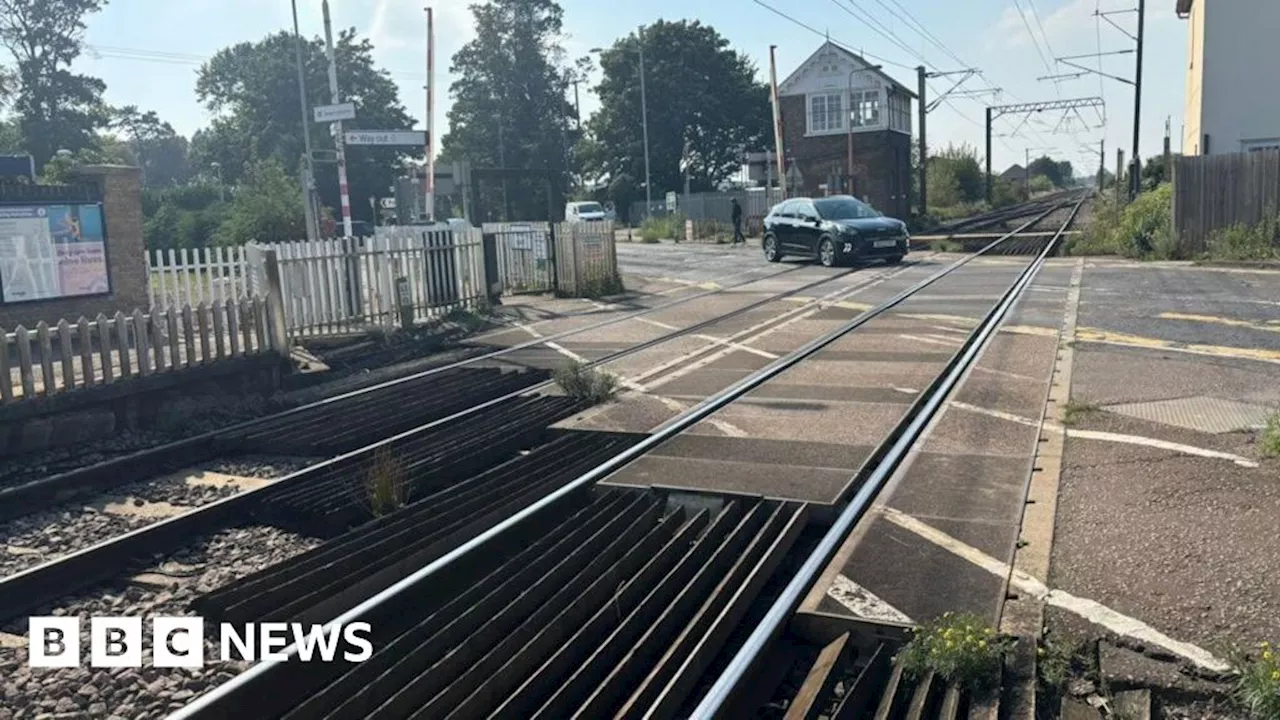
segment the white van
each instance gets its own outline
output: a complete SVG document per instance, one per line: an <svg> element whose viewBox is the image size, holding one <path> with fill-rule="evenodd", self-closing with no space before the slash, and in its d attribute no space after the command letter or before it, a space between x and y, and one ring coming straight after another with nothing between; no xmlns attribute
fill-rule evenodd
<svg viewBox="0 0 1280 720"><path fill-rule="evenodd" d="M565 220L569 222L598 221L602 221L606 219L606 212L600 203L592 201L587 201L583 202L571 202L566 204L565 213Z"/></svg>

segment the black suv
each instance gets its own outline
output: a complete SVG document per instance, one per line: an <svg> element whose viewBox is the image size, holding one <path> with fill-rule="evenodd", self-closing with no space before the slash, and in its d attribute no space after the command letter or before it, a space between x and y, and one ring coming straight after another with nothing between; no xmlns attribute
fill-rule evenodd
<svg viewBox="0 0 1280 720"><path fill-rule="evenodd" d="M822 265L830 267L844 263L881 258L889 263L898 263L908 253L909 236L905 222L885 217L868 205L851 196L831 196L820 198L793 198L776 205L764 220L763 250L767 261L778 262L785 256L797 256L818 259Z"/></svg>

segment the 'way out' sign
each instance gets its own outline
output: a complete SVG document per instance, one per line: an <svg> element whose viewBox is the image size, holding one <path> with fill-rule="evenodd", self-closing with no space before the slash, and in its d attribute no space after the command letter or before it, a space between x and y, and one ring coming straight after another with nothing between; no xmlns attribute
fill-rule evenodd
<svg viewBox="0 0 1280 720"><path fill-rule="evenodd" d="M349 131L344 133L344 139L347 144L356 145L391 145L420 146L425 145L427 134L423 131Z"/></svg>

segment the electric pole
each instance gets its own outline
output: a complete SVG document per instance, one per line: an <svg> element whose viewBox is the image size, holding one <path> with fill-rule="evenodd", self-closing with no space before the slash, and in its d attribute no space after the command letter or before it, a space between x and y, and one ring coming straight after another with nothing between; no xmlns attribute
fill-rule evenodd
<svg viewBox="0 0 1280 720"><path fill-rule="evenodd" d="M1139 152L1142 87L1145 11L1145 0L1138 0L1138 21L1136 47L1135 96L1134 104L1132 163L1133 167L1130 191L1130 198L1136 197L1140 189L1140 157Z"/></svg>
<svg viewBox="0 0 1280 720"><path fill-rule="evenodd" d="M652 200L651 193L649 147L647 116L647 110L646 87L644 57L644 27L640 26L638 30L639 50L639 64L641 99L642 126L644 149L645 182L646 194L646 206L645 217L648 218L651 212Z"/></svg>
<svg viewBox="0 0 1280 720"><path fill-rule="evenodd" d="M346 169L343 124L341 119L330 126L334 139L337 156L339 188L344 237L352 237L353 233L349 191ZM328 0L322 0L322 10L328 59L328 71L329 85L333 105L342 103L337 79L336 58L332 38L330 14Z"/></svg>
<svg viewBox="0 0 1280 720"><path fill-rule="evenodd" d="M305 217L308 241L318 240L318 219L314 202L314 178L312 148L310 136L310 124L311 120L308 116L308 109L303 57L302 42L299 30L297 10L297 0L292 0L292 13L295 37L295 49L305 153L302 173Z"/></svg>
<svg viewBox="0 0 1280 720"><path fill-rule="evenodd" d="M425 156L425 214L426 222L431 223L435 220L434 143L433 131L434 99L434 32L432 8L426 7L427 25L427 66Z"/></svg>
<svg viewBox="0 0 1280 720"><path fill-rule="evenodd" d="M926 94L927 88L927 69L923 66L917 66L918 92L919 138L919 212L921 216L927 214L927 168L928 158L926 126L927 118Z"/></svg>

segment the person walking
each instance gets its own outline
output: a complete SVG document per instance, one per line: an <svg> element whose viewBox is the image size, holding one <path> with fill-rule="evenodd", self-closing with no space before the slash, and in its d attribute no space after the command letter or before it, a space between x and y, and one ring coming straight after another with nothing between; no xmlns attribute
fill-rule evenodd
<svg viewBox="0 0 1280 720"><path fill-rule="evenodd" d="M733 239L731 245L746 244L746 240L742 230L742 209L737 199L733 197L731 216L733 228Z"/></svg>

